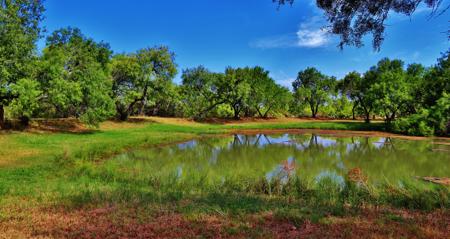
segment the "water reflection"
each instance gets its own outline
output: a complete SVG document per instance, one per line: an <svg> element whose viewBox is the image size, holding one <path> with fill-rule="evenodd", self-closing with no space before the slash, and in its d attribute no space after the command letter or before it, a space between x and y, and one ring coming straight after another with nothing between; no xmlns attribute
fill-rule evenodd
<svg viewBox="0 0 450 239"><path fill-rule="evenodd" d="M383 182L387 180L394 183L401 179L422 176L450 177L450 157L447 151L434 151L430 141L416 141L402 140L384 137L356 137L323 135L312 133L310 134L287 134L269 135L265 134L249 135L234 135L226 137L210 137L193 140L180 144L134 151L117 157L117 163L141 164L139 166L148 168L148 173L154 175L175 175L181 180L200 175L212 181L220 182L225 179L244 178L265 178L269 180L277 179L284 183L292 176L309 179L314 182L328 176L340 184L351 169L358 168L365 174L370 182ZM440 149L445 147L450 150L450 145L440 144Z"/></svg>

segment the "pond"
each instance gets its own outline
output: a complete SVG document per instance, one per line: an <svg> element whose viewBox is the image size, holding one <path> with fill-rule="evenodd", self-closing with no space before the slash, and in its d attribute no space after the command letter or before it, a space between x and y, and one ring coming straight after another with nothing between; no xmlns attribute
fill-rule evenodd
<svg viewBox="0 0 450 239"><path fill-rule="evenodd" d="M112 162L136 173L141 172L158 177L171 177L178 181L203 178L209 182L218 183L230 180L260 179L264 178L269 181L275 179L285 182L294 176L314 182L326 177L330 178L339 183L343 183L347 175L357 173L368 182L375 184L388 182L396 184L406 179L412 179L417 176L450 177L450 149L449 140L407 140L402 138L325 135L313 133L304 134L275 134L237 135L214 137L205 137L182 143L136 150L117 156Z"/></svg>

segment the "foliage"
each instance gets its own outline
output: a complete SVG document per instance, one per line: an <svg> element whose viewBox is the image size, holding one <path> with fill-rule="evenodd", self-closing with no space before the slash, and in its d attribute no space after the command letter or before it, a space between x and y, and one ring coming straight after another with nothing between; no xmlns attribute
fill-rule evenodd
<svg viewBox="0 0 450 239"><path fill-rule="evenodd" d="M33 60L33 54L36 47L35 43L40 36L41 30L39 25L43 18L42 14L44 9L42 0L7 0L5 1L0 1L0 92L0 128L4 128L4 107L8 105L17 95L12 92L15 83L22 79L29 78L31 71L31 64Z"/></svg>
<svg viewBox="0 0 450 239"><path fill-rule="evenodd" d="M164 93L165 87L171 87L171 85L163 83L166 81L171 81L177 73L176 66L174 59L174 55L166 46L141 49L136 54L122 55L118 55L114 57L111 64L113 81L113 93L116 103L116 108L119 119L126 120L131 113L135 112L137 104L141 104L137 113L142 114L151 101L151 93L155 94Z"/></svg>
<svg viewBox="0 0 450 239"><path fill-rule="evenodd" d="M296 80L292 83L293 91L283 87L270 77L270 72L259 66L252 67L226 68L224 72L212 72L202 66L183 70L182 85L177 85L172 81L177 73L174 53L165 46L147 47L132 53L114 54L106 42L97 42L83 35L79 29L69 27L58 30L49 35L41 55L35 54L36 42L41 32L39 25L42 19L43 6L41 1L17 0L0 2L0 44L0 127L4 128L5 108L9 116L21 119L25 124L31 117L56 118L74 117L89 125L97 125L115 115L118 119L125 120L131 115L147 115L189 117L196 119L215 117L225 118L256 117L303 116L310 115L342 119L363 117L367 124L373 119L385 118L387 130L417 135L448 135L448 94L450 90L450 52L444 53L435 66L427 68L419 64L412 64L406 67L401 60L383 59L363 74L351 72L341 80L323 74L317 69L310 67L300 71ZM374 45L377 49L381 43L384 27L380 27L383 23L389 10L410 15L420 2L424 2L436 12L441 1L408 1L340 1L317 1L318 6L323 9L331 24L331 30L341 36L341 45L361 45L361 38L370 31L374 33ZM292 3L292 0L274 1L280 4Z"/></svg>
<svg viewBox="0 0 450 239"><path fill-rule="evenodd" d="M252 69L248 68L238 68L236 69L229 67L225 71L225 75L217 84L217 89L218 93L224 101L227 104L233 109L234 113L234 118L239 119L242 111L248 106L248 102L250 95L251 87L250 83L250 79L252 79Z"/></svg>
<svg viewBox="0 0 450 239"><path fill-rule="evenodd" d="M404 118L399 119L393 123L392 130L395 132L409 135L418 136L432 136L434 133L434 129L428 125L429 110L423 109L421 112L411 115L405 118Z"/></svg>
<svg viewBox="0 0 450 239"><path fill-rule="evenodd" d="M116 103L116 109L118 116L122 120L126 120L132 111L134 106L139 100L142 96L140 91L142 86L140 85L139 76L140 67L137 61L136 57L127 55L116 55L112 60L111 64L113 83L112 90Z"/></svg>
<svg viewBox="0 0 450 239"><path fill-rule="evenodd" d="M185 106L185 113L187 117L201 118L205 117L215 108L225 102L218 93L218 82L224 78L223 74L210 72L209 70L202 66L197 66L199 67L184 70L182 76L182 84L181 89Z"/></svg>
<svg viewBox="0 0 450 239"><path fill-rule="evenodd" d="M145 115L180 117L184 117L183 108L184 106L182 101L181 88L176 85L170 81L158 80L154 82L151 93L152 96L146 109Z"/></svg>
<svg viewBox="0 0 450 239"><path fill-rule="evenodd" d="M423 107L430 107L436 104L437 101L442 97L444 92L450 93L450 50L445 53L438 59L438 63L436 66L432 67L426 72L420 85L422 89L422 101Z"/></svg>
<svg viewBox="0 0 450 239"><path fill-rule="evenodd" d="M323 114L329 117L339 119L348 119L352 118L352 111L353 103L344 95L345 96L340 95L342 96L332 96L325 106L322 107L322 110Z"/></svg>
<svg viewBox="0 0 450 239"><path fill-rule="evenodd" d="M42 93L40 86L38 81L26 79L21 79L15 84L11 86L13 94L18 96L17 98L13 99L10 105L10 109L13 115L21 119L24 124L28 124L28 121L39 107L38 100Z"/></svg>
<svg viewBox="0 0 450 239"><path fill-rule="evenodd" d="M313 118L316 118L319 110L319 107L324 105L329 98L329 94L334 91L336 81L333 77L329 77L324 75L314 68L308 68L303 71L300 71L296 80L292 83L295 95L294 97L298 100L307 102L309 104Z"/></svg>
<svg viewBox="0 0 450 239"><path fill-rule="evenodd" d="M384 39L384 35L386 23L385 22L391 12L402 14L410 17L416 10L420 3L424 3L428 8L432 9L432 15L436 14L440 14L448 8L444 6L441 12L439 9L444 0L400 0L396 1L388 0L359 0L361 1L347 0L342 1L334 0L317 0L316 3L318 7L324 11L324 14L330 24L329 31L339 36L341 40L339 46L341 49L346 45L353 45L359 47L363 46L363 37L368 34L373 34L373 48L379 50ZM293 4L295 0L271 0L281 5Z"/></svg>
<svg viewBox="0 0 450 239"><path fill-rule="evenodd" d="M157 46L159 47L147 48L139 50L136 54L137 62L140 67L139 75L140 79L140 83L142 87L141 93L139 114L143 114L149 100L151 90L154 89L155 82L160 81L170 81L174 78L177 73L176 65L175 60L175 54L169 50L169 48L165 46Z"/></svg>
<svg viewBox="0 0 450 239"><path fill-rule="evenodd" d="M256 67L249 69L251 77L249 79L251 87L250 94L248 101L248 105L254 108L260 117L267 118L271 112L276 113L278 112L286 114L289 109L288 105L291 100L291 94L288 89L277 84L273 79L269 77L269 72L264 70L260 67Z"/></svg>
<svg viewBox="0 0 450 239"><path fill-rule="evenodd" d="M399 60L390 60L386 58L380 61L376 67L374 67L367 73L365 78L373 77L372 82L376 82L371 86L375 95L378 96L375 102L384 115L387 123L390 124L395 118L404 108L411 99L410 86L407 81L406 75L403 69L403 62Z"/></svg>
<svg viewBox="0 0 450 239"><path fill-rule="evenodd" d="M78 118L87 124L91 125L95 125L111 116L113 112L113 102L110 95L112 85L108 66L110 59L111 52L108 45L102 42L98 43L84 36L79 29L68 28L55 31L52 35L47 38L47 44L42 57L42 65L38 79L40 80L44 93L44 104L50 115L62 117L74 116Z"/></svg>

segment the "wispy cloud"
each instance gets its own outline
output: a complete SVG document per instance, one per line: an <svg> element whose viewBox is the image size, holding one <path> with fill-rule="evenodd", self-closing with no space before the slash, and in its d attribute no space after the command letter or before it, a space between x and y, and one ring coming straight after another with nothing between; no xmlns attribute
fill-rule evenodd
<svg viewBox="0 0 450 239"><path fill-rule="evenodd" d="M319 17L314 17L306 22L301 24L299 29L297 33L298 39L298 46L303 47L307 47L312 48L321 47L326 45L330 42L329 33L327 29L323 27L323 23Z"/></svg>
<svg viewBox="0 0 450 239"><path fill-rule="evenodd" d="M297 37L295 33L291 33L293 34L289 34L276 36L267 37L259 39L250 43L250 46L256 48L268 49L273 48L283 48L296 47L297 45Z"/></svg>
<svg viewBox="0 0 450 239"><path fill-rule="evenodd" d="M304 22L300 24L297 32L283 35L268 37L260 39L250 43L251 47L267 49L268 48L289 48L293 47L312 48L316 48L326 46L330 43L331 40L330 35L327 29L323 27L324 21L319 17L315 16Z"/></svg>

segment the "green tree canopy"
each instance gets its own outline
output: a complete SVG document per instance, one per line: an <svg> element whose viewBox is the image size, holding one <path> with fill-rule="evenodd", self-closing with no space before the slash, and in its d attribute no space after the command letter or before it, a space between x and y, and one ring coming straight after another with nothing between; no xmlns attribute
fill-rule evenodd
<svg viewBox="0 0 450 239"><path fill-rule="evenodd" d="M288 106L292 96L288 89L279 85L269 76L269 72L260 67L256 67L252 68L249 68L249 78L248 78L251 89L250 90L250 94L248 100L248 105L255 109L259 116L263 118L267 118L271 112L284 111L285 114L288 110Z"/></svg>
<svg viewBox="0 0 450 239"><path fill-rule="evenodd" d="M223 81L224 75L220 73L214 73L202 66L197 67L184 70L182 76L182 86L183 100L186 106L185 109L187 116L197 118L203 118L212 110L219 105L225 103L225 101L219 93L218 88L218 83Z"/></svg>
<svg viewBox="0 0 450 239"><path fill-rule="evenodd" d="M47 38L47 42L42 59L42 67L38 77L44 90L46 105L47 109L51 115L62 117L67 117L71 116L79 118L84 122L90 125L94 125L108 118L113 114L114 105L110 95L112 83L108 66L110 60L111 52L108 45L102 42L98 43L91 39L84 36L78 28L65 28L56 31Z"/></svg>
<svg viewBox="0 0 450 239"><path fill-rule="evenodd" d="M313 118L316 118L319 110L319 107L326 103L331 93L335 88L336 81L335 78L327 76L318 71L316 68L311 67L299 72L296 80L292 83L296 99L302 101L306 102L310 107L311 113Z"/></svg>
<svg viewBox="0 0 450 239"><path fill-rule="evenodd" d="M41 30L39 25L43 17L42 15L44 10L43 1L39 0L1 0L0 3L0 128L4 128L4 107L12 102L14 98L18 97L20 87L14 87L15 83L22 79L29 78L32 70L30 64L33 60L36 40L40 37Z"/></svg>
<svg viewBox="0 0 450 239"><path fill-rule="evenodd" d="M365 79L372 78L368 81L375 82L371 87L374 92L377 96L376 103L378 107L384 114L386 122L390 124L400 112L406 108L409 101L411 101L411 86L407 80L407 75L403 68L404 64L401 60L390 60L386 58L379 61L376 67L372 67L370 71L365 74Z"/></svg>
<svg viewBox="0 0 450 239"><path fill-rule="evenodd" d="M384 39L385 23L391 12L402 14L410 17L416 10L420 3L424 3L428 8L432 9L432 15L439 14L443 11L447 10L447 6L440 8L444 0L316 0L317 6L324 11L324 14L330 25L330 32L339 36L341 40L339 46L341 49L345 45L353 45L359 47L363 46L363 37L368 34L373 34L373 48L379 50ZM297 0L271 0L279 5L292 4Z"/></svg>
<svg viewBox="0 0 450 239"><path fill-rule="evenodd" d="M126 120L133 110L136 103L140 101L142 97L142 90L143 86L141 81L140 72L141 69L138 63L137 58L133 55L127 55L124 54L120 55L116 55L112 60L111 64L113 83L112 92L114 96L115 100L116 108L119 119Z"/></svg>
<svg viewBox="0 0 450 239"><path fill-rule="evenodd" d="M242 68L234 68L228 67L225 71L225 77L221 79L223 80L218 82L218 91L221 96L225 101L233 110L235 119L239 119L242 111L248 106L248 102L251 90L250 80L252 76L252 71L250 67Z"/></svg>
<svg viewBox="0 0 450 239"><path fill-rule="evenodd" d="M139 114L143 114L145 108L149 99L149 91L151 90L152 84L159 80L165 81L169 81L173 79L177 73L177 66L175 62L175 54L169 50L169 48L165 46L158 46L151 48L146 48L139 50L136 54L137 61L140 67L139 77L140 81L141 89L141 98L140 100L141 106L139 110Z"/></svg>

